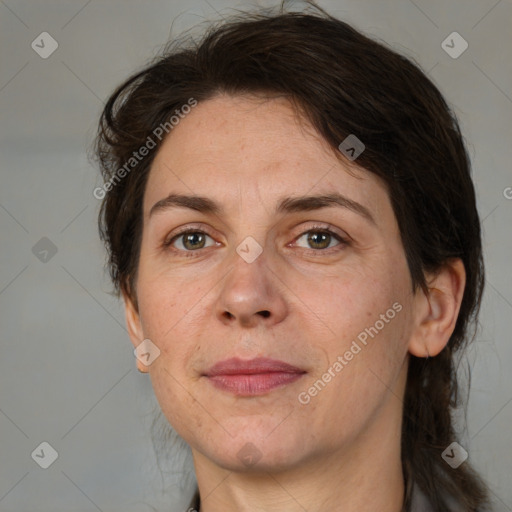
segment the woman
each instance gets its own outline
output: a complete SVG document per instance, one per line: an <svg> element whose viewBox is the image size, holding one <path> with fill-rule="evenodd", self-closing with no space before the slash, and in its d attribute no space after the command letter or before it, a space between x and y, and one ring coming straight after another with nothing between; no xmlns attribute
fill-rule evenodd
<svg viewBox="0 0 512 512"><path fill-rule="evenodd" d="M451 416L458 388L452 358L469 340L469 328L478 314L484 279L479 222L468 158L457 122L438 90L414 64L319 9L317 13L245 14L210 29L199 44L177 44L120 86L109 99L101 117L96 149L105 184L94 193L103 200L99 223L109 254L109 267L116 291L124 297L127 323L139 370L150 374L156 397L169 423L190 447L199 488L189 508L208 512L237 510L448 511L482 511L488 502L485 486L468 464L466 450L456 442Z"/></svg>

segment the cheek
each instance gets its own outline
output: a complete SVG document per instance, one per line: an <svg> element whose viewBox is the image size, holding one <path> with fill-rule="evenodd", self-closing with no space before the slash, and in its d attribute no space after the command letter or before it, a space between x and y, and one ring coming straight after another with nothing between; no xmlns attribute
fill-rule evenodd
<svg viewBox="0 0 512 512"><path fill-rule="evenodd" d="M139 307L145 335L149 337L153 336L157 340L165 341L197 305L204 293L203 286L196 281L182 275L170 274L168 270L164 269L159 270L158 263L152 263L150 259L141 257L141 263L139 269L138 287Z"/></svg>
<svg viewBox="0 0 512 512"><path fill-rule="evenodd" d="M310 335L310 339L317 349L325 354L326 363L318 367L301 389L311 401L303 408L304 420L313 430L322 429L332 433L332 439L337 439L341 429L349 437L356 434L370 418L374 416L382 404L401 392L394 387L404 362L407 318L406 307L392 287L379 286L374 283L366 287L345 286L331 291L338 294L339 300L327 300L319 294L316 303L322 306L323 316L329 324L330 336L328 340L322 340Z"/></svg>
<svg viewBox="0 0 512 512"><path fill-rule="evenodd" d="M148 272L141 274L139 292L139 309L144 335L156 344L160 351L160 357L151 365L150 372L155 375L159 372L158 380L168 388L169 397L172 393L179 393L180 383L197 378L192 362L200 366L203 362L204 353L208 353L207 346L215 345L215 340L209 339L206 333L214 333L212 326L214 321L211 303L215 293L217 292L218 276L206 277L194 280L187 277L157 273L153 275ZM180 397L184 402L186 397Z"/></svg>
<svg viewBox="0 0 512 512"><path fill-rule="evenodd" d="M400 275L394 276L392 268L376 267L340 276L332 276L324 282L329 284L320 288L311 286L311 282L303 283L303 288L296 287L297 295L307 296L307 308L303 308L301 323L309 328L308 335L309 341L318 351L323 353L324 364L317 368L311 379L312 384L329 370L340 377L331 379L334 384L327 385L333 391L332 400L337 400L336 395L340 392L364 399L367 395L372 393L371 389L383 388L375 374L387 382L393 380L402 365L406 350L407 326L409 321L408 310L407 279ZM332 367L337 360L338 366Z"/></svg>
<svg viewBox="0 0 512 512"><path fill-rule="evenodd" d="M295 282L294 293L305 303L301 310L308 319L304 318L305 324L311 324L311 319L316 318L316 323L321 323L322 334L330 338L339 340L338 348L343 348L344 344L354 339L366 328L373 326L376 321L383 322L379 319L381 314L385 314L400 297L399 291L393 282L378 276L376 270L368 269L355 272L346 272L326 277L316 283L309 279ZM394 316L394 311L391 311L389 316ZM311 343L320 344L313 339Z"/></svg>
<svg viewBox="0 0 512 512"><path fill-rule="evenodd" d="M161 364L151 369L150 376L153 389L156 398L164 415L170 424L186 442L190 442L197 433L196 430L202 427L203 423L209 424L209 418L205 419L205 409L198 406L198 402L186 388L188 385L180 375L175 375L175 372L165 364Z"/></svg>
<svg viewBox="0 0 512 512"><path fill-rule="evenodd" d="M174 375L179 368L183 366L183 361L187 353L187 340L182 331L188 312L191 307L188 303L189 296L184 296L175 286L171 286L163 279L144 281L144 285L139 287L139 311L144 337L149 339L160 349L160 354L150 367L151 378L158 371L162 371L164 367ZM168 375L166 380L173 381Z"/></svg>

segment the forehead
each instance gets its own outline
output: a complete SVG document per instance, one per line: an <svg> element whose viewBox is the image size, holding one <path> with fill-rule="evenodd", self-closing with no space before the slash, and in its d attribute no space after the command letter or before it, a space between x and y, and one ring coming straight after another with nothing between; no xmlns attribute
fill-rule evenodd
<svg viewBox="0 0 512 512"><path fill-rule="evenodd" d="M153 162L148 180L144 201L144 212L146 217L154 203L173 192L191 195L212 196L228 204L236 200L238 213L241 203L271 205L275 198L293 195L303 195L311 192L320 193L341 192L355 201L370 204L377 217L387 201L387 190L380 178L354 165L337 158L329 145L314 129L306 119L298 115L290 102L284 98L272 98L222 95L200 103L176 125L164 141Z"/></svg>

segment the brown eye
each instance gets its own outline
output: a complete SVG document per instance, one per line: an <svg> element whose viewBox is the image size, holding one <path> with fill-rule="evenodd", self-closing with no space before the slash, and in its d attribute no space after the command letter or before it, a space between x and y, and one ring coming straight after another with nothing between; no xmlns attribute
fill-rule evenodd
<svg viewBox="0 0 512 512"><path fill-rule="evenodd" d="M206 238L212 238L205 233L201 231L195 230L188 230L190 231L183 232L175 236L165 243L166 246L173 246L177 249L183 251L193 251L207 247L206 245ZM178 242L177 246L173 244L176 242L174 241Z"/></svg>
<svg viewBox="0 0 512 512"><path fill-rule="evenodd" d="M338 241L338 244L334 245L341 245L339 244L345 241L338 235L329 230L310 230L304 233L296 239L297 241L305 237L308 245L309 246L304 248L319 250L324 250L332 247L331 242Z"/></svg>
<svg viewBox="0 0 512 512"><path fill-rule="evenodd" d="M314 248L319 249L323 249L328 248L332 237L329 233L321 232L310 232L307 237L308 243Z"/></svg>

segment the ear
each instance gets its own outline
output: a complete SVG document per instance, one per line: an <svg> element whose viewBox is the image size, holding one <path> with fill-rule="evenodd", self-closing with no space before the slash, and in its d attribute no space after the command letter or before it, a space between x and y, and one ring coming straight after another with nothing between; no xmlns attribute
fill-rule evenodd
<svg viewBox="0 0 512 512"><path fill-rule="evenodd" d="M125 308L125 315L128 332L132 343L135 349L144 339L143 331L138 309L134 304L133 300L124 289L122 292ZM139 359L135 358L137 367L140 372L148 373L148 368Z"/></svg>
<svg viewBox="0 0 512 512"><path fill-rule="evenodd" d="M420 289L416 294L415 301L415 326L409 342L409 352L413 355L419 357L435 356L441 352L447 344L454 330L460 309L466 282L466 275L462 259L457 258L448 261L439 271L427 281L428 293Z"/></svg>

